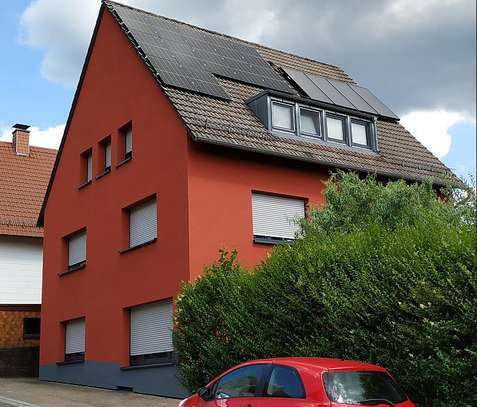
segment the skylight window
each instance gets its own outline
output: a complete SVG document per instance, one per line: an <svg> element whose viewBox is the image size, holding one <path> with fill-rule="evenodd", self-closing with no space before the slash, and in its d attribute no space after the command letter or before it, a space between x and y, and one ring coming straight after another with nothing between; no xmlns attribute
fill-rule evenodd
<svg viewBox="0 0 477 407"><path fill-rule="evenodd" d="M320 137L320 112L313 110L304 108L300 108L300 133L306 135L317 137Z"/></svg>
<svg viewBox="0 0 477 407"><path fill-rule="evenodd" d="M274 129L289 131L295 131L294 114L294 105L274 101L272 104L272 125Z"/></svg>
<svg viewBox="0 0 477 407"><path fill-rule="evenodd" d="M326 118L327 138L332 141L345 142L346 117L342 116L326 114Z"/></svg>

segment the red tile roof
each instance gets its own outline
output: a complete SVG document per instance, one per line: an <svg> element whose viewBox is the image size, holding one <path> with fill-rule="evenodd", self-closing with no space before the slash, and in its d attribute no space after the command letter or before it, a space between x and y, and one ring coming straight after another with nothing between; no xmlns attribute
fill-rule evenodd
<svg viewBox="0 0 477 407"><path fill-rule="evenodd" d="M12 142L0 142L0 235L43 237L43 229L36 226L38 216L43 200L56 156L56 150L31 146L29 156L16 155Z"/></svg>

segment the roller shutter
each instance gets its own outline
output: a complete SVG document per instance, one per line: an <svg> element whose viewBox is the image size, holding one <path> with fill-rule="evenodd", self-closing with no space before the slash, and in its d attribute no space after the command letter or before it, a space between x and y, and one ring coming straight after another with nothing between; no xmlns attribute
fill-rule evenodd
<svg viewBox="0 0 477 407"><path fill-rule="evenodd" d="M157 209L156 200L154 199L136 206L130 209L130 247L134 247L157 238Z"/></svg>
<svg viewBox="0 0 477 407"><path fill-rule="evenodd" d="M78 319L66 323L65 344L65 354L84 353L85 351L85 319Z"/></svg>
<svg viewBox="0 0 477 407"><path fill-rule="evenodd" d="M86 231L82 231L72 236L68 239L68 266L72 266L86 261Z"/></svg>

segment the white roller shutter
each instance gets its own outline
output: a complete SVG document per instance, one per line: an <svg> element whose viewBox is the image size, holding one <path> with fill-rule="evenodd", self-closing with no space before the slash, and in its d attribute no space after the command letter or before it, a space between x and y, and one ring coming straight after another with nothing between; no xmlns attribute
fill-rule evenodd
<svg viewBox="0 0 477 407"><path fill-rule="evenodd" d="M130 247L134 247L157 238L157 209L156 200L154 199L138 205L130 209Z"/></svg>
<svg viewBox="0 0 477 407"><path fill-rule="evenodd" d="M85 319L78 319L66 323L65 344L65 354L71 354L76 353L85 352Z"/></svg>
<svg viewBox="0 0 477 407"><path fill-rule="evenodd" d="M132 129L130 128L126 131L125 136L125 153L127 154L132 152Z"/></svg>
<svg viewBox="0 0 477 407"><path fill-rule="evenodd" d="M295 233L299 231L299 227L298 220L305 217L305 202L301 199L290 198L257 193L252 193L253 232L254 236L262 236L278 238L291 239L295 238Z"/></svg>
<svg viewBox="0 0 477 407"><path fill-rule="evenodd" d="M86 261L86 230L76 234L72 236L68 239L68 266L70 266Z"/></svg>
<svg viewBox="0 0 477 407"><path fill-rule="evenodd" d="M89 155L87 157L87 181L91 181L92 179L92 155L90 152Z"/></svg>
<svg viewBox="0 0 477 407"><path fill-rule="evenodd" d="M130 312L130 355L133 356L173 351L172 336L173 321L172 312L172 300L132 308Z"/></svg>

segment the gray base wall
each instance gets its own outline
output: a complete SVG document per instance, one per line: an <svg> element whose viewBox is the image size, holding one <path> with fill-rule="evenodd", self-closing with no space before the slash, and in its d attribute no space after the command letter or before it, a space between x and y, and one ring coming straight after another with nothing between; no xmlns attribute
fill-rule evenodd
<svg viewBox="0 0 477 407"><path fill-rule="evenodd" d="M40 380L50 381L111 389L116 389L129 388L138 393L149 394L177 398L184 398L190 394L182 387L177 378L177 370L175 366L145 367L126 369L121 369L120 364L102 362L84 361L86 362L63 365L52 364L40 366L39 373Z"/></svg>

